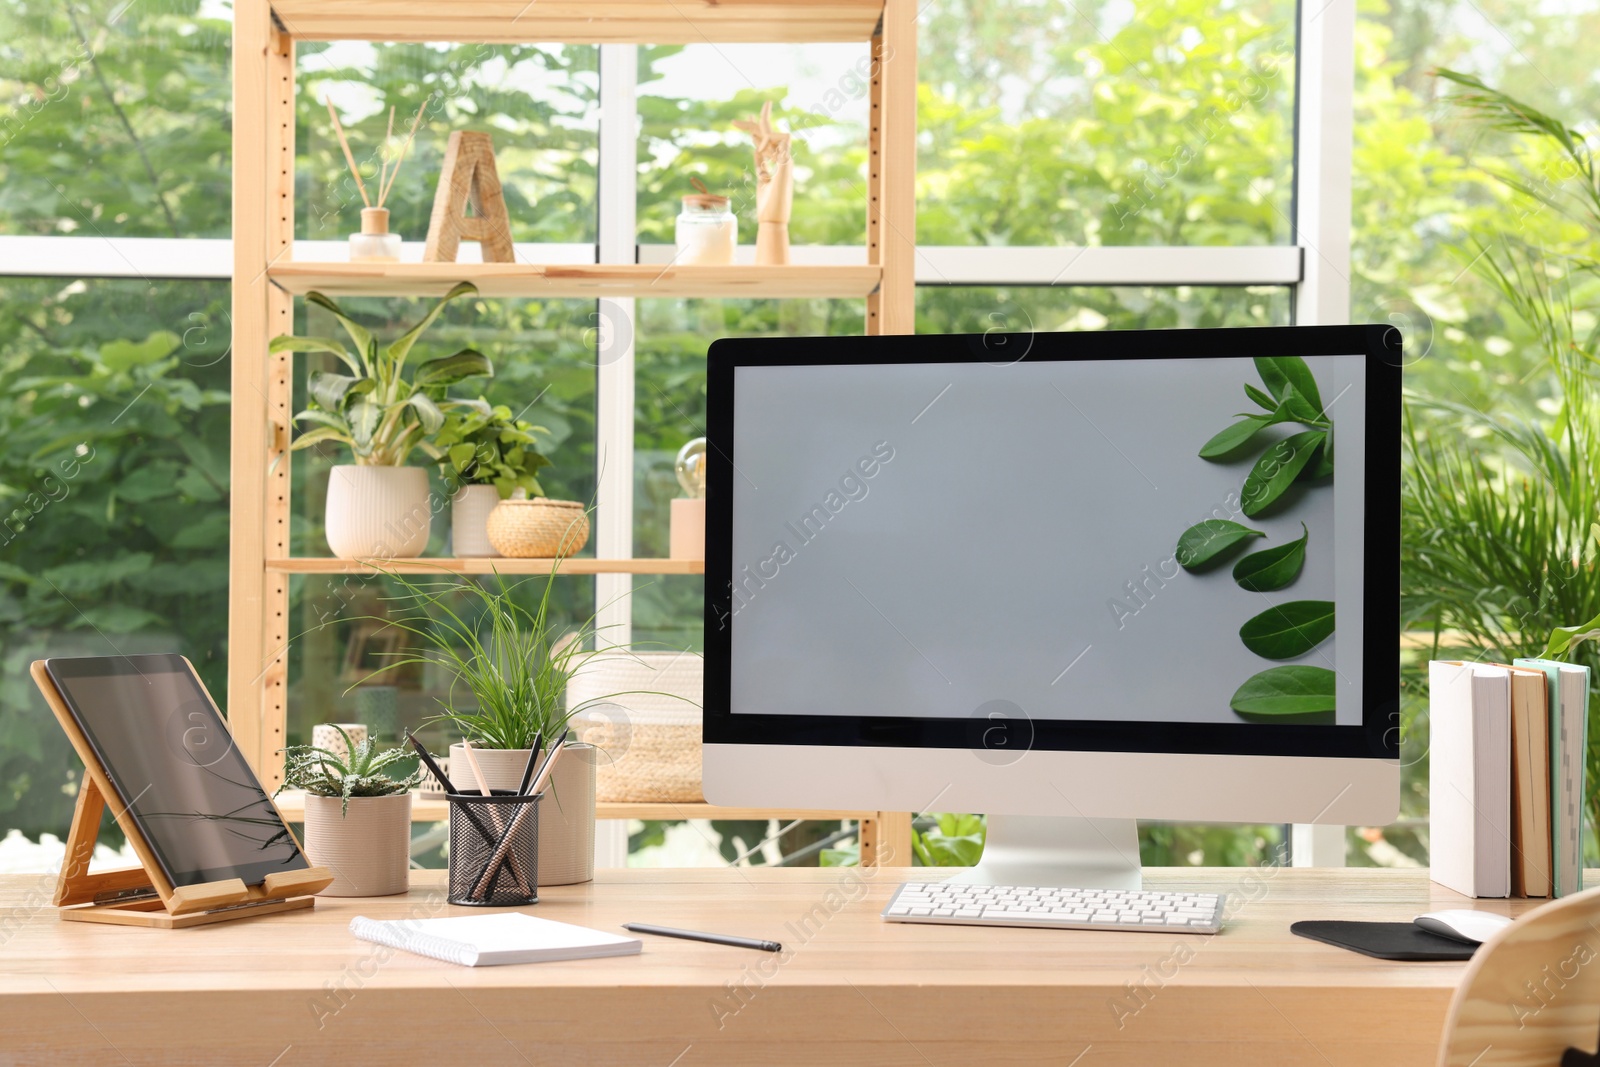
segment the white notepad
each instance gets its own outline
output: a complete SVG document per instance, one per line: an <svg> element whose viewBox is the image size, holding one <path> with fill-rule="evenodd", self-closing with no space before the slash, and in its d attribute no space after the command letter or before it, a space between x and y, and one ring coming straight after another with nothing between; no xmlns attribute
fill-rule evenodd
<svg viewBox="0 0 1600 1067"><path fill-rule="evenodd" d="M546 962L637 954L642 947L640 940L517 913L483 915L416 920L380 921L358 916L351 920L350 931L359 938L448 962L469 966Z"/></svg>

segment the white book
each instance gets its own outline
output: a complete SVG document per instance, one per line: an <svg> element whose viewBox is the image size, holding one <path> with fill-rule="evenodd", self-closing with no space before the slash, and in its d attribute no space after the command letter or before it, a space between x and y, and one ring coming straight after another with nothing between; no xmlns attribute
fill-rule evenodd
<svg viewBox="0 0 1600 1067"><path fill-rule="evenodd" d="M380 921L361 916L351 919L350 930L359 938L467 967L555 961L638 954L642 947L640 940L514 912L508 913L431 919Z"/></svg>
<svg viewBox="0 0 1600 1067"><path fill-rule="evenodd" d="M1510 672L1503 668L1456 662L1430 662L1430 859L1432 880L1470 897L1503 898L1510 894L1511 828L1511 715Z"/></svg>
<svg viewBox="0 0 1600 1067"><path fill-rule="evenodd" d="M1587 740L1588 668L1559 661L1529 658L1515 660L1516 665L1543 669L1550 678L1552 829L1556 897L1577 893L1582 887L1582 832Z"/></svg>

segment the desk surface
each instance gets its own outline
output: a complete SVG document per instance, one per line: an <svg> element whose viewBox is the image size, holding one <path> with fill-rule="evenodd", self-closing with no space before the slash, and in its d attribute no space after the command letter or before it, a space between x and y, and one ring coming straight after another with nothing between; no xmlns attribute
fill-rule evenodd
<svg viewBox="0 0 1600 1067"><path fill-rule="evenodd" d="M390 919L474 912L446 905L438 872L417 872L409 895L368 899L319 898L315 910L172 932L59 922L48 902L52 881L41 876L0 877L0 1063L194 1063L284 1067L300 1064L634 1064L679 1067L714 1064L938 1065L1081 1064L1432 1064L1449 996L1466 966L1460 963L1386 963L1289 935L1289 923L1308 918L1402 921L1433 908L1473 905L1428 881L1424 871L1267 869L1147 870L1146 885L1229 892L1229 921L1221 936L887 924L877 918L897 881L932 874L924 870L637 870L600 872L594 884L545 889L534 914L604 929L638 921L781 940L787 951L779 955L649 937L641 956L498 968L461 968L358 941L345 928L353 915ZM1515 914L1540 902L1480 901L1475 906Z"/></svg>

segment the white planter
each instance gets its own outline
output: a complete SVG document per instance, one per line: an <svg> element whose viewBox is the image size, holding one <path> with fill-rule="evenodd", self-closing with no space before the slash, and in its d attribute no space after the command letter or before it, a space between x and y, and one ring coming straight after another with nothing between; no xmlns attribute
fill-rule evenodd
<svg viewBox="0 0 1600 1067"><path fill-rule="evenodd" d="M346 559L399 558L418 557L426 550L430 531L431 513L427 472L419 467L395 467L344 465L332 467L329 478L325 521L328 546L335 556Z"/></svg>
<svg viewBox="0 0 1600 1067"><path fill-rule="evenodd" d="M587 744L570 744L558 762L539 807L538 884L543 887L592 881L594 866L595 811L597 751ZM474 747L474 752L490 790L515 790L519 785L530 750L495 750ZM457 789L476 792L478 788L460 743L451 745L449 776Z"/></svg>
<svg viewBox="0 0 1600 1067"><path fill-rule="evenodd" d="M409 852L411 837L411 794L404 793L383 797L351 798L346 814L341 815L341 797L305 796L305 848L312 864L328 868L334 875L333 883L321 893L330 896L379 896L403 893L408 890Z"/></svg>
<svg viewBox="0 0 1600 1067"><path fill-rule="evenodd" d="M464 485L452 496L452 549L454 557L499 557L500 553L489 542L487 528L489 515L500 502L499 490L493 485Z"/></svg>

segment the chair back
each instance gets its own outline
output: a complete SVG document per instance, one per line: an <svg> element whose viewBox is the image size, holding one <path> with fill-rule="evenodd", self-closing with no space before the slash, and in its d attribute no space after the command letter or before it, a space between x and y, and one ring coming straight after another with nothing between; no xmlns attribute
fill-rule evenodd
<svg viewBox="0 0 1600 1067"><path fill-rule="evenodd" d="M1564 1051L1570 1048L1593 1054L1600 1043L1600 888L1539 906L1490 938L1475 954L1450 1004L1438 1061L1439 1067L1561 1067Z"/></svg>

